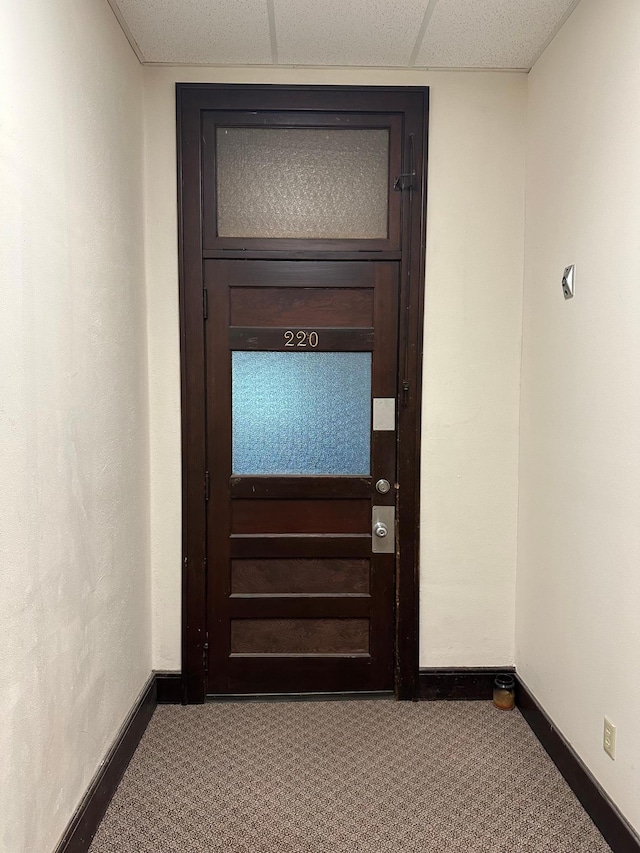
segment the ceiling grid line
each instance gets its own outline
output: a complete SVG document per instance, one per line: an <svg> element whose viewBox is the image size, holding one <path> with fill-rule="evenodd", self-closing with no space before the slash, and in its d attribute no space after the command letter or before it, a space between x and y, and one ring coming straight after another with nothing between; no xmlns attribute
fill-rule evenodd
<svg viewBox="0 0 640 853"><path fill-rule="evenodd" d="M266 0L269 29L270 41L272 60L272 64L277 65L279 64L278 55L278 49L276 23L274 0Z"/></svg>
<svg viewBox="0 0 640 853"><path fill-rule="evenodd" d="M415 67L415 63L422 46L423 41L430 21L436 6L438 0L429 0L423 18L420 29L417 35L408 63L408 67Z"/></svg>

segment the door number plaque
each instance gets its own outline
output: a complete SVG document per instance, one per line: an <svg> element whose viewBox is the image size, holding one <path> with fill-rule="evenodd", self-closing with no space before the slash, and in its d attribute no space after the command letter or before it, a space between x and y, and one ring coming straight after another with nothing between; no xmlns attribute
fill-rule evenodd
<svg viewBox="0 0 640 853"><path fill-rule="evenodd" d="M295 347L304 348L308 347L315 348L318 346L319 340L318 331L292 330L288 330L283 333L285 341L285 347Z"/></svg>

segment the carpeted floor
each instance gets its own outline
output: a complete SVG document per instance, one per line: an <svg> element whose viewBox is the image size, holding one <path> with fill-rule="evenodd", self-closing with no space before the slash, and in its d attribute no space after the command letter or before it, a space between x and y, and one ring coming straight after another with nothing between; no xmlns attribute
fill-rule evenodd
<svg viewBox="0 0 640 853"><path fill-rule="evenodd" d="M441 853L603 853L610 850L518 712L503 712L484 702L436 702L362 701L222 703L188 707L159 706L91 846L91 853L210 853L414 853L430 851Z"/></svg>

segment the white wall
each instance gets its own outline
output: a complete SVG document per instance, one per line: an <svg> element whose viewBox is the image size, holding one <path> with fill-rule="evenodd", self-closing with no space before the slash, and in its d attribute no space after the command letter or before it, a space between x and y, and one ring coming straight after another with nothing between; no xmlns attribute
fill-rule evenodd
<svg viewBox="0 0 640 853"><path fill-rule="evenodd" d="M23 0L2 5L0 67L0 291L1 295L0 372L0 485L2 566L0 572L0 846L2 853L45 853L52 850L151 670L148 560L148 417L143 250L142 126L142 71L105 0Z"/></svg>
<svg viewBox="0 0 640 853"><path fill-rule="evenodd" d="M509 665L513 660L513 634L517 501L517 456L523 244L526 75L516 74L353 70L145 68L146 188L151 431L151 532L153 603L154 668L180 669L181 524L180 505L180 423L174 82L234 82L384 85L430 85L431 101L424 408L421 617L421 665L426 666Z"/></svg>
<svg viewBox="0 0 640 853"><path fill-rule="evenodd" d="M517 592L517 664L519 672L559 728L636 829L640 831L640 504L640 127L638 100L640 88L640 4L635 0L583 0L530 74L520 472L519 558ZM602 750L603 715L608 714L618 727L617 758L613 763ZM560 286L563 267L577 264L576 298L565 303Z"/></svg>

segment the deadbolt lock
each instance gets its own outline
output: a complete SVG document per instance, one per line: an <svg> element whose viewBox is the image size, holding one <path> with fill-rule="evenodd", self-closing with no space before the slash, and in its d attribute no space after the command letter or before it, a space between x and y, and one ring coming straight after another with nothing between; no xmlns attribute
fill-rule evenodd
<svg viewBox="0 0 640 853"><path fill-rule="evenodd" d="M389 492L391 487L390 482L385 479L379 479L376 483L376 490L381 494L385 494Z"/></svg>

